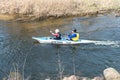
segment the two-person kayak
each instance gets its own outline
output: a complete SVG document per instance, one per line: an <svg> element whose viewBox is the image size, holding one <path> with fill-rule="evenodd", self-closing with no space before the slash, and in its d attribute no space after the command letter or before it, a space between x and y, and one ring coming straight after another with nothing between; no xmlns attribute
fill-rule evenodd
<svg viewBox="0 0 120 80"><path fill-rule="evenodd" d="M72 41L65 38L63 38L60 40L56 40L50 37L32 37L32 39L36 40L40 43L51 44L83 44L94 43L94 44L98 42L100 41L89 40L81 39L77 41Z"/></svg>

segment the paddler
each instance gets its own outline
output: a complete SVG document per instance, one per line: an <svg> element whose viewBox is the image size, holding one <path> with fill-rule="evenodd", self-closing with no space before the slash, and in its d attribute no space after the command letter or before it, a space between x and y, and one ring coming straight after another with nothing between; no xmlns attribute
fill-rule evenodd
<svg viewBox="0 0 120 80"><path fill-rule="evenodd" d="M50 33L54 36L56 37L53 39L57 40L61 40L61 34L59 29L55 29L55 33L50 30Z"/></svg>
<svg viewBox="0 0 120 80"><path fill-rule="evenodd" d="M76 41L80 40L79 39L79 34L76 29L72 30L72 33L69 35L68 36L69 40Z"/></svg>

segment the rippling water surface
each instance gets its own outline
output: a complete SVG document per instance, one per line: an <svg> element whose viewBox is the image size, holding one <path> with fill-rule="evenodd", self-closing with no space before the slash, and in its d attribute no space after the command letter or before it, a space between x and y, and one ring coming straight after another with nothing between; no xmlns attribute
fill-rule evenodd
<svg viewBox="0 0 120 80"><path fill-rule="evenodd" d="M19 71L21 74L25 73L25 78L29 75L31 80L45 80L45 78L49 77L52 79L57 79L55 78L59 76L58 57L57 51L60 50L60 59L62 67L63 73L63 75L69 75L74 74L74 68L75 70L75 74L77 75L91 77L97 76L101 76L104 69L108 67L112 67L120 71L120 47L119 43L120 37L120 19L119 17L115 17L111 15L106 15L108 16L88 17L79 17L63 19L52 20L48 20L39 22L32 22L26 23L14 22L0 21L0 79L7 76L7 73L8 75L10 71L15 71L15 68L18 67ZM103 43L103 42L97 45L92 44L78 45L72 45L66 46L62 45L58 48L57 49L56 45L38 44L34 43L34 39L33 41L31 37L36 36L50 36L49 29L54 30L55 28L59 28L63 34L69 34L72 29L76 28L80 34L81 39L89 39L93 40L104 41L115 42L115 44L111 45L107 45L109 43L105 43L106 45L99 45Z"/></svg>

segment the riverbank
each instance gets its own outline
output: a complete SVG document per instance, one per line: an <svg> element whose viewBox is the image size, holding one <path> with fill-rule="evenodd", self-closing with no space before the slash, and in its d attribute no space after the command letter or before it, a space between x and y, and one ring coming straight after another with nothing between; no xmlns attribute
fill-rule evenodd
<svg viewBox="0 0 120 80"><path fill-rule="evenodd" d="M110 67L104 70L103 72L103 76L98 76L93 78L93 79L87 77L80 77L80 76L72 75L67 77L65 77L63 79L60 79L60 80L120 80L120 73L116 69ZM23 78L22 75L19 72L12 72L8 75L11 76L8 79L10 79L10 80L16 80L17 79L17 80L23 80ZM30 80L31 77L29 76L25 80ZM51 80L51 78L47 78L45 80ZM7 80L7 78L3 78L2 80ZM59 80L59 79L58 80Z"/></svg>
<svg viewBox="0 0 120 80"><path fill-rule="evenodd" d="M14 18L7 19L10 20L25 20L23 21L30 20L42 20L48 18L56 18L72 16L80 16L93 15L103 13L114 11L118 13L119 13L120 7L120 0L99 0L101 1L97 0L48 0L50 1L46 0L9 0L11 1L5 0L1 0L0 3L0 14L3 15L8 15ZM0 15L0 19L2 19L3 19L3 17L1 18L1 16Z"/></svg>

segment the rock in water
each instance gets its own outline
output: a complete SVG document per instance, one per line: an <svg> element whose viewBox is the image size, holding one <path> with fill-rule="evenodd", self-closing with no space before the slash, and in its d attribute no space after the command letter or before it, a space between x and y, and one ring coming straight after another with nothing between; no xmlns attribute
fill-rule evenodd
<svg viewBox="0 0 120 80"><path fill-rule="evenodd" d="M120 73L116 70L113 68L109 68L105 69L103 73L106 80L120 80Z"/></svg>
<svg viewBox="0 0 120 80"><path fill-rule="evenodd" d="M73 75L69 76L71 77L64 77L64 79L62 80L79 80L77 76Z"/></svg>

